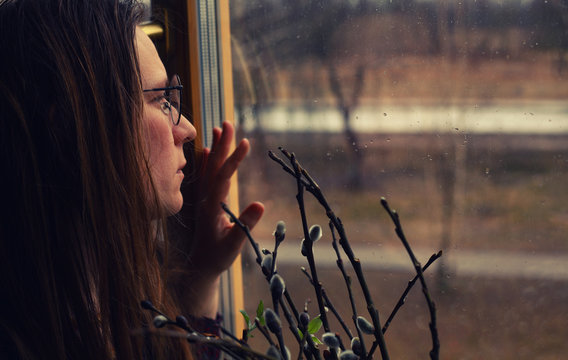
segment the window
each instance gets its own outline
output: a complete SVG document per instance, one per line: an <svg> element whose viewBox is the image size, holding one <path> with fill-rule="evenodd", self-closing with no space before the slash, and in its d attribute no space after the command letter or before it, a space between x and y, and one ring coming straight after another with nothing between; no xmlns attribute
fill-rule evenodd
<svg viewBox="0 0 568 360"><path fill-rule="evenodd" d="M374 297L384 322L413 272L410 264L378 199L384 195L399 212L406 234L423 265L431 254L442 248L444 255L427 274L438 311L442 358L454 359L485 358L515 359L558 358L568 351L568 191L568 54L568 7L564 1L514 0L440 1L429 0L289 1L238 0L230 2L235 110L239 132L252 140L253 153L239 174L240 201L263 200L268 211L253 234L262 247L273 249L271 235L278 219L289 225L278 264L297 305L314 296L298 267L307 265L299 253L301 234L293 180L265 155L281 146L293 151L322 187L347 230L350 239L375 290ZM415 289L388 331L386 340L392 359L426 358L431 345L428 330L428 313L419 289ZM315 249L324 286L348 314L344 288L334 263L324 248L330 247L329 230ZM251 256L244 257L245 308L251 314L260 300L271 304L268 288ZM318 223L326 229L327 220L314 202L308 204L309 224ZM318 313L314 302L309 307L312 314Z"/></svg>

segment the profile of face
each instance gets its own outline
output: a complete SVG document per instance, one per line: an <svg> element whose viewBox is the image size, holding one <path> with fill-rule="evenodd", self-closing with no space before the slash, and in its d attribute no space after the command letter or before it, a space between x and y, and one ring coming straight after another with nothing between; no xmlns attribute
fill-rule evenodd
<svg viewBox="0 0 568 360"><path fill-rule="evenodd" d="M184 176L182 170L186 163L183 151L183 144L194 139L196 135L196 131L192 124L182 115L178 125L174 125L170 116L163 111L164 103L163 91L144 92L143 111L143 123L147 128L148 137L146 141L150 171L161 206L166 215L171 215L180 211L183 203L183 198L180 190L180 186ZM162 88L168 86L168 77L164 66L151 39L138 27L136 33L136 42L138 58L143 89L149 89Z"/></svg>

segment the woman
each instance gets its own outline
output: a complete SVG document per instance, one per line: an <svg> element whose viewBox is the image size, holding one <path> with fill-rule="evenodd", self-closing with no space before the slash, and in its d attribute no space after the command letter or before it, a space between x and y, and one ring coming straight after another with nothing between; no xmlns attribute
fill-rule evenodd
<svg viewBox="0 0 568 360"><path fill-rule="evenodd" d="M190 350L186 343L162 338L133 336L131 331L148 325L152 317L139 307L140 300L149 299L165 313L214 317L218 277L232 262L245 239L220 211L219 204L227 195L230 178L248 151L248 142L242 141L228 157L233 128L227 124L215 130L212 150L203 150L202 171L195 188L200 198L193 243L168 246L164 218L180 211L183 201L180 189L185 162L182 147L196 136L194 128L184 116L179 116L175 101L176 83L171 83L150 39L137 27L142 11L134 1L102 0L0 0L0 92L2 191L1 203L0 252L1 303L0 312L0 357L31 359L94 359L189 358ZM253 203L242 212L241 219L252 228L262 215L262 204ZM175 261L168 261L173 249Z"/></svg>

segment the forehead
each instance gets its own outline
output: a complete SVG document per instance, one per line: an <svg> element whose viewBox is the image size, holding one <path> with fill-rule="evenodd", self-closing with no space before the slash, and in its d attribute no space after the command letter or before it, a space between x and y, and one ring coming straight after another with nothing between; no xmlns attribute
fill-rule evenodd
<svg viewBox="0 0 568 360"><path fill-rule="evenodd" d="M143 88L152 88L165 86L167 79L167 74L164 66L151 39L138 27L136 30L136 46Z"/></svg>

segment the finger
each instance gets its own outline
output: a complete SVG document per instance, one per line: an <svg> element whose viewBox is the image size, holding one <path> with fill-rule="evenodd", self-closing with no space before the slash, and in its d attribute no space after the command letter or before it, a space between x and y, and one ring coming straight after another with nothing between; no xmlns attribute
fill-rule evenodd
<svg viewBox="0 0 568 360"><path fill-rule="evenodd" d="M202 174L204 173L207 166L208 161L210 153L210 149L208 148L203 148L201 152L201 156L200 173Z"/></svg>
<svg viewBox="0 0 568 360"><path fill-rule="evenodd" d="M220 139L222 131L220 128L216 127L214 127L212 132L212 142L211 149L213 152L216 148Z"/></svg>
<svg viewBox="0 0 568 360"><path fill-rule="evenodd" d="M219 179L229 179L234 173L243 159L245 158L248 153L250 149L250 144L247 139L243 139L231 155L225 162L219 170L218 175Z"/></svg>
<svg viewBox="0 0 568 360"><path fill-rule="evenodd" d="M228 121L224 121L222 127L218 140L214 143L215 147L212 147L211 162L211 167L213 171L216 171L229 154L230 147L234 132L233 127ZM216 131L214 131L215 136Z"/></svg>

